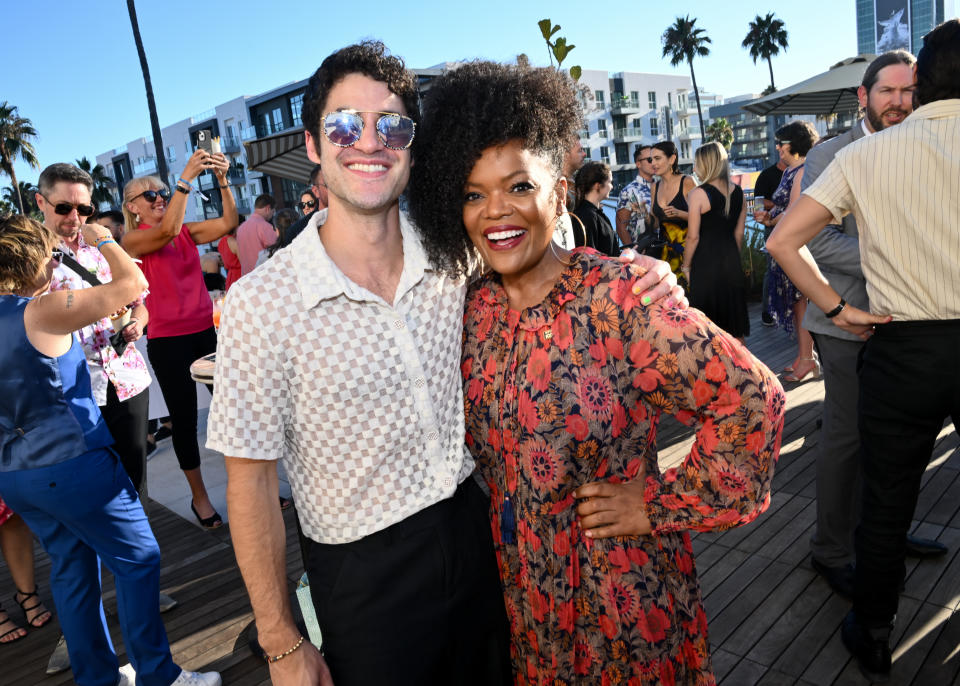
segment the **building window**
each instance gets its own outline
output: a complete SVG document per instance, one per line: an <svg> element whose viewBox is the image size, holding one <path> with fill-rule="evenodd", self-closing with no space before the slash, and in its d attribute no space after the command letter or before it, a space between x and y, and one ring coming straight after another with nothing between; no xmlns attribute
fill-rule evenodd
<svg viewBox="0 0 960 686"><path fill-rule="evenodd" d="M638 91L631 91L630 94L631 105L638 107L640 100Z"/></svg>
<svg viewBox="0 0 960 686"><path fill-rule="evenodd" d="M598 132L602 138L607 138L607 134L606 119L599 119L597 122L598 128Z"/></svg>
<svg viewBox="0 0 960 686"><path fill-rule="evenodd" d="M302 93L290 98L290 104L294 128L302 125L302 119L301 114L304 98L304 94Z"/></svg>
<svg viewBox="0 0 960 686"><path fill-rule="evenodd" d="M594 94L597 107L597 109L605 109L605 98L604 91L600 90L596 90Z"/></svg>
<svg viewBox="0 0 960 686"><path fill-rule="evenodd" d="M174 145L170 145L167 149L168 162L172 163L176 161L176 150Z"/></svg>
<svg viewBox="0 0 960 686"><path fill-rule="evenodd" d="M659 125L658 118L654 116L650 118L649 122L650 124L650 136L659 136Z"/></svg>
<svg viewBox="0 0 960 686"><path fill-rule="evenodd" d="M609 150L607 146L601 146L600 150L601 160L605 163L609 164L610 162L609 154Z"/></svg>
<svg viewBox="0 0 960 686"><path fill-rule="evenodd" d="M657 99L655 90L648 92L648 105L650 109L657 110Z"/></svg>
<svg viewBox="0 0 960 686"><path fill-rule="evenodd" d="M272 127L272 132L274 133L282 131L284 127L283 124L282 110L278 106L271 111Z"/></svg>

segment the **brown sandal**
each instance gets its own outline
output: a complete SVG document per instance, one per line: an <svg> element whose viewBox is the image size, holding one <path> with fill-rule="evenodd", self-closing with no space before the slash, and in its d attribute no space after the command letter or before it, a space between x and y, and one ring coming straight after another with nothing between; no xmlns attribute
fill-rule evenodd
<svg viewBox="0 0 960 686"><path fill-rule="evenodd" d="M25 621L33 628L41 628L52 619L52 615L40 599L35 585L34 591L27 593L17 589L17 593L13 597L14 601L18 604L23 612ZM33 597L37 601L28 607L26 605L27 601ZM19 595L22 599L17 599ZM34 613L31 618L30 613Z"/></svg>
<svg viewBox="0 0 960 686"><path fill-rule="evenodd" d="M14 627L0 633L0 644L13 643L25 637L27 633L24 629L16 624L12 619L7 612L3 611L2 606L0 606L0 615L6 617L0 623L0 631L9 626ZM5 640L9 636L18 632L22 632L13 638Z"/></svg>

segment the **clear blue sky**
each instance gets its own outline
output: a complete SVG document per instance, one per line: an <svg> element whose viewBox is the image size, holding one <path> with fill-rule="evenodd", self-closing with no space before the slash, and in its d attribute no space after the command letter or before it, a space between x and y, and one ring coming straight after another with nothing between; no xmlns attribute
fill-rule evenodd
<svg viewBox="0 0 960 686"><path fill-rule="evenodd" d="M713 39L712 55L694 62L699 86L727 97L761 90L769 83L766 63L754 64L740 44L754 15L772 11L785 22L791 47L772 61L777 85L783 87L827 69L834 62L857 53L854 0L811 0L761 3L704 1L672 2L519 2L515 0L432 2L369 0L348 2L281 0L254 3L243 0L139 0L137 7L141 33L147 52L161 127L243 94L251 95L309 76L329 52L362 38L380 38L412 68L477 57L507 61L524 51L535 64L547 64L547 53L536 23L547 16L562 27L559 33L577 46L565 62L591 69L689 74L687 67L673 68L661 56L660 34L678 15L691 14ZM41 166L97 154L151 133L143 82L124 0L4 2L4 37L0 95L31 119L40 134L36 146ZM35 182L39 173L20 164L17 169L19 179Z"/></svg>

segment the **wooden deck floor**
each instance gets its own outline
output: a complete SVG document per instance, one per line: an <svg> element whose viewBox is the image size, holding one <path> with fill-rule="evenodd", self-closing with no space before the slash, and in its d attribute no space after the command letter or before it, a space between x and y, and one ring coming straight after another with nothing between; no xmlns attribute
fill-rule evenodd
<svg viewBox="0 0 960 686"><path fill-rule="evenodd" d="M815 519L815 466L822 382L787 385L788 398L786 427L770 510L752 524L720 534L698 534L694 542L710 629L716 675L722 686L778 685L833 686L866 684L839 640L839 625L850 604L837 596L810 568L808 542ZM246 631L253 619L226 531L203 532L156 503L151 503L151 521L163 554L161 589L177 598L181 605L163 616L176 661L186 668L221 670L226 686L244 686L269 683L265 665L248 650ZM951 424L942 431L925 477L916 516L916 533L946 542L951 552L939 561L908 561L908 572L896 629L893 684L923 686L960 685L960 442ZM13 645L0 646L0 686L72 684L71 672L45 678L44 667L58 637L56 621ZM754 306L750 348L775 371L792 361L794 346L781 332L760 326L758 311ZM681 460L692 440L688 429L667 419L660 429L661 462L672 465ZM287 571L291 590L301 571L292 510L284 514L287 525ZM122 641L115 623L115 598L109 573L104 574L105 602L122 662ZM38 545L37 560L41 596L49 600L49 561ZM8 607L13 588L6 565L0 560L0 594Z"/></svg>

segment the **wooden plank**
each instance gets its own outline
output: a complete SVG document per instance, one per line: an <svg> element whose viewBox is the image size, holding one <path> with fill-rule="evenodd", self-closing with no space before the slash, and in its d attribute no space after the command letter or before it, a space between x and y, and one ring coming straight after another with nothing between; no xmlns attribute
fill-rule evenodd
<svg viewBox="0 0 960 686"><path fill-rule="evenodd" d="M710 615L709 628L711 644L721 646L736 654L745 655L749 646L735 646L727 640L737 629L746 626L754 626L773 623L771 618L754 612L762 605L774 591L779 591L776 596L781 597L780 586L791 572L790 566L774 562L759 573L755 579L731 602L720 613Z"/></svg>
<svg viewBox="0 0 960 686"><path fill-rule="evenodd" d="M724 679L735 667L742 657L721 649L712 649L712 663L715 677L718 683L723 683Z"/></svg>
<svg viewBox="0 0 960 686"><path fill-rule="evenodd" d="M946 541L950 541L952 545L953 556L939 580L927 596L926 601L956 611L960 597L960 557L957 553L957 546L959 545L960 529L946 528L940 538Z"/></svg>
<svg viewBox="0 0 960 686"><path fill-rule="evenodd" d="M743 658L726 677L720 684L720 686L754 686L760 683L768 668L764 665L759 664Z"/></svg>
<svg viewBox="0 0 960 686"><path fill-rule="evenodd" d="M928 652L923 663L918 671L913 682L919 686L925 684L946 684L952 682L960 673L960 614L953 612L931 648Z"/></svg>

